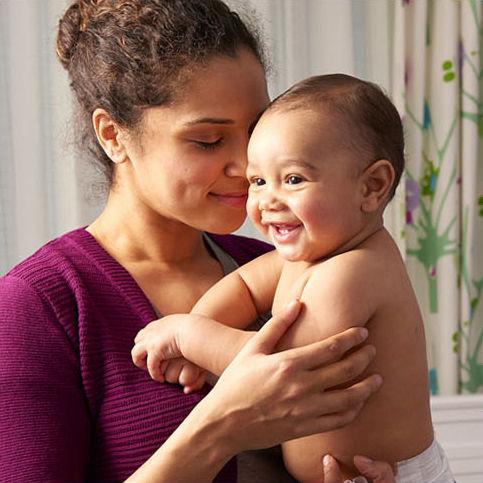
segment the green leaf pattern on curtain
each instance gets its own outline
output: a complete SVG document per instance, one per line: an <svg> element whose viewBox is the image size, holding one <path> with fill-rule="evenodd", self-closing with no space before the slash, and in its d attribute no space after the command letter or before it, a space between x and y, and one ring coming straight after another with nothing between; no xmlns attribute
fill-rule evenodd
<svg viewBox="0 0 483 483"><path fill-rule="evenodd" d="M396 7L395 20L404 23L404 50L406 57L404 72L395 72L402 80L394 82L395 94L403 99L403 106L399 105L405 128L407 144L407 168L405 174L405 241L407 266L425 318L430 366L431 393L483 392L483 217L483 73L481 59L483 40L482 16L483 2L475 0L404 0Z"/></svg>

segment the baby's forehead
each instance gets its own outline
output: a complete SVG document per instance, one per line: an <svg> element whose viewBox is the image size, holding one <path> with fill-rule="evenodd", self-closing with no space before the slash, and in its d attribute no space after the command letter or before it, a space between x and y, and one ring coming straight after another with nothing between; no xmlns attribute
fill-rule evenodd
<svg viewBox="0 0 483 483"><path fill-rule="evenodd" d="M357 144L353 142L355 126L344 116L337 115L319 104L317 107L290 105L266 111L261 117L253 133L263 136L273 135L273 131L283 126L285 132L292 137L298 136L299 140L309 147L334 151L345 150L361 155L363 150L359 150Z"/></svg>
<svg viewBox="0 0 483 483"><path fill-rule="evenodd" d="M350 126L344 126L339 120L334 120L328 112L305 108L303 109L278 109L263 115L254 131L253 136L249 143L248 158L248 168L250 172L260 168L267 169L280 170L286 167L297 167L306 168L310 164L314 170L329 166L337 168L338 164L343 169L349 169L359 170L367 157L357 145L351 141ZM276 156L271 156L271 148L275 145Z"/></svg>

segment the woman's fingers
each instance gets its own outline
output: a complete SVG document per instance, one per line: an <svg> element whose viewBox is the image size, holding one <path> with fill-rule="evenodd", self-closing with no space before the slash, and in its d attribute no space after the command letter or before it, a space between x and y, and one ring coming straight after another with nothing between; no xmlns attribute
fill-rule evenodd
<svg viewBox="0 0 483 483"><path fill-rule="evenodd" d="M364 327L353 327L321 341L304 346L284 351L286 355L299 362L299 367L310 370L325 366L340 359L349 350L355 347L365 341L368 335L368 330Z"/></svg>
<svg viewBox="0 0 483 483"><path fill-rule="evenodd" d="M266 323L251 340L247 343L242 351L253 351L265 354L269 354L273 353L278 342L297 318L302 308L302 303L298 300L294 300L289 303L281 312L273 316L271 320Z"/></svg>
<svg viewBox="0 0 483 483"><path fill-rule="evenodd" d="M394 473L389 463L385 462L375 461L363 456L354 456L354 464L363 476L355 477L352 482L357 483L361 483L369 481L364 477L367 477L375 483L396 483ZM325 455L323 461L324 483L342 483L344 481L337 462L331 455Z"/></svg>
<svg viewBox="0 0 483 483"><path fill-rule="evenodd" d="M312 378L311 384L316 384L319 388L325 389L334 387L354 380L363 373L375 357L375 348L370 344L359 349L345 358L330 365L311 371L307 372L307 379Z"/></svg>
<svg viewBox="0 0 483 483"><path fill-rule="evenodd" d="M350 411L356 408L360 408L370 396L378 390L382 384L382 380L380 376L376 375L372 375L357 383L347 388L338 390L326 390L317 395L316 400L320 411L323 411L321 417L328 414L331 415L336 413Z"/></svg>
<svg viewBox="0 0 483 483"><path fill-rule="evenodd" d="M395 483L396 481L394 473L392 468L390 464L386 462L374 461L364 456L358 455L354 457L354 463L357 468L361 473L363 475L368 477L375 483Z"/></svg>
<svg viewBox="0 0 483 483"><path fill-rule="evenodd" d="M335 458L329 455L324 455L323 461L324 483L344 483L349 480L344 480L338 464ZM368 483L368 480L362 476L358 476L351 480L352 483Z"/></svg>
<svg viewBox="0 0 483 483"><path fill-rule="evenodd" d="M329 455L325 455L323 458L323 463L324 483L343 483L344 481L337 462L333 457Z"/></svg>
<svg viewBox="0 0 483 483"><path fill-rule="evenodd" d="M319 433L340 428L350 423L356 418L367 399L379 389L382 383L380 376L370 376L346 389L330 391L325 391L311 397L306 397L304 411L300 413L300 420L297 427L298 434L293 437L300 437L312 434ZM297 410L295 410L293 415L297 415Z"/></svg>

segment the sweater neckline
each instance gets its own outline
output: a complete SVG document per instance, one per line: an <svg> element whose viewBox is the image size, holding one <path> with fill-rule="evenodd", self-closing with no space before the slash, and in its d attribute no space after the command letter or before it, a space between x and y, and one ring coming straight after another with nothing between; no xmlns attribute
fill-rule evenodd
<svg viewBox="0 0 483 483"><path fill-rule="evenodd" d="M86 257L91 259L106 278L110 280L111 284L116 287L119 293L136 312L141 320L145 323L147 323L160 317L155 308L134 278L125 267L120 264L115 258L104 249L91 233L87 232L86 227L81 227L66 234L66 237L75 242L77 246L81 249ZM222 262L217 254L212 245L214 245L220 250L224 251L211 237L209 240L213 255L221 264ZM237 263L232 259L235 264Z"/></svg>
<svg viewBox="0 0 483 483"><path fill-rule="evenodd" d="M132 307L142 321L147 323L157 318L155 311L151 303L141 288L131 274L113 257L102 247L92 234L87 231L85 226L73 231L66 235L70 239L82 250L85 256L93 262L102 273L118 291L120 296Z"/></svg>

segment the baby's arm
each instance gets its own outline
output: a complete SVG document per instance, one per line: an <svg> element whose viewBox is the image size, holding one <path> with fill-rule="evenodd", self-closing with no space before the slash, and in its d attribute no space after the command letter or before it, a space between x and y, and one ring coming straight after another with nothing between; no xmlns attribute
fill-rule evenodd
<svg viewBox="0 0 483 483"><path fill-rule="evenodd" d="M300 297L305 307L303 315L296 323L281 343L280 349L296 346L300 346L329 337L352 327L365 325L373 315L378 303L378 291L370 286L367 275L371 267L367 265L366 255L353 251L328 260L314 267Z"/></svg>
<svg viewBox="0 0 483 483"><path fill-rule="evenodd" d="M363 326L373 317L377 306L377 296L367 277L370 270L366 263L365 257L362 253L352 252L326 261L315 267L300 297L305 306L304 313L281 342L279 349L305 345L315 341L325 339L350 327ZM320 455L334 448L329 445L320 444L316 436L303 440L295 440L284 443L282 446L286 467L298 481L314 481L322 477L322 469L320 465Z"/></svg>
<svg viewBox="0 0 483 483"><path fill-rule="evenodd" d="M215 284L195 305L190 315L182 314L170 315L149 324L137 334L132 354L134 363L139 367L147 369L152 377L161 382L165 380L165 371L167 367L164 361L181 356L219 376L250 337L251 333L238 330L247 326L259 316L270 309L282 268L283 262L276 252L270 252L241 267ZM198 376L193 374L188 383L182 380L180 373L180 382L187 385ZM191 367L188 372L196 373Z"/></svg>
<svg viewBox="0 0 483 483"><path fill-rule="evenodd" d="M260 316L268 312L271 308L276 289L281 273L283 265L283 260L276 251L271 251L242 266L222 279L212 287L200 298L191 311L193 313L204 315L224 325L235 328L244 329Z"/></svg>

